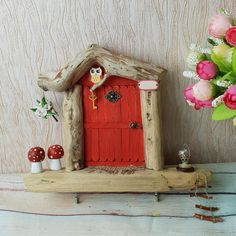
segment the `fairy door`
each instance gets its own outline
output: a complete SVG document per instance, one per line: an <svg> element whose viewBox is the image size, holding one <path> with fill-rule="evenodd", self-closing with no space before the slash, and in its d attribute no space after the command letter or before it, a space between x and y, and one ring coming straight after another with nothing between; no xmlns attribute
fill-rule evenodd
<svg viewBox="0 0 236 236"><path fill-rule="evenodd" d="M144 150L143 135L141 117L140 96L140 92L136 81L134 81L114 76L109 78L106 82L94 91L94 94L91 94L90 89L93 85L89 74L86 74L82 79L80 83L83 88L84 135L85 157L85 166L144 166ZM91 95L96 96L97 99L93 101Z"/></svg>

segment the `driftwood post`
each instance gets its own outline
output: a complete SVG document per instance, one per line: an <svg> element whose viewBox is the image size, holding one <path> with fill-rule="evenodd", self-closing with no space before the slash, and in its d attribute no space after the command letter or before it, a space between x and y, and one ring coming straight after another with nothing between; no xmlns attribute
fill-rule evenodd
<svg viewBox="0 0 236 236"><path fill-rule="evenodd" d="M145 158L145 162L146 168L150 169L159 170L163 169L164 161L162 150L161 139L161 128L160 105L160 91L147 91L141 90L141 103L142 117L144 137Z"/></svg>
<svg viewBox="0 0 236 236"><path fill-rule="evenodd" d="M67 171L71 171L75 169L79 169L83 167L83 154L84 150L83 141L83 120L82 97L82 88L80 85L76 85L71 89L67 91L66 90L63 107L64 117L64 140L65 162L65 167Z"/></svg>

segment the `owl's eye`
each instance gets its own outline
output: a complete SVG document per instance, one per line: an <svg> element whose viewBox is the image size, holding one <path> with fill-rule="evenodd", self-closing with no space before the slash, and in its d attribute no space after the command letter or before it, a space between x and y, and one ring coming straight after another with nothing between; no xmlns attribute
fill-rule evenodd
<svg viewBox="0 0 236 236"><path fill-rule="evenodd" d="M101 68L97 68L96 70L96 74L101 75L102 71Z"/></svg>
<svg viewBox="0 0 236 236"><path fill-rule="evenodd" d="M93 67L90 71L91 74L94 74L95 73L95 69Z"/></svg>

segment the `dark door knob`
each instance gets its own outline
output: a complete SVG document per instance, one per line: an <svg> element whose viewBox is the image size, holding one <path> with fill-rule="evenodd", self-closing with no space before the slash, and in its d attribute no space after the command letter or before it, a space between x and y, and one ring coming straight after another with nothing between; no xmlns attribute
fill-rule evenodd
<svg viewBox="0 0 236 236"><path fill-rule="evenodd" d="M133 129L139 128L138 127L138 123L136 122L131 122L130 124L130 128Z"/></svg>

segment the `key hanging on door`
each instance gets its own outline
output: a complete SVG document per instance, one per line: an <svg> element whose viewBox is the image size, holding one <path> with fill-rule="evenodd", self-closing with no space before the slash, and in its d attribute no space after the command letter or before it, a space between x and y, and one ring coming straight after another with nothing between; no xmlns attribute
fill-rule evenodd
<svg viewBox="0 0 236 236"><path fill-rule="evenodd" d="M97 101L97 96L95 95L93 91L91 91L91 96L90 94L89 98L92 102L92 106L93 110L96 110L98 108L95 104L96 99Z"/></svg>

